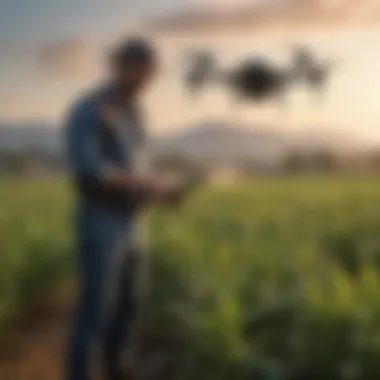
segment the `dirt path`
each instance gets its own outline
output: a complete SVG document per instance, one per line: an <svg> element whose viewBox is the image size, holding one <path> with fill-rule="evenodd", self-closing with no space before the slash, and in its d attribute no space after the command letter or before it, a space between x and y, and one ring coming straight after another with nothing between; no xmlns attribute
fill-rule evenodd
<svg viewBox="0 0 380 380"><path fill-rule="evenodd" d="M71 287L56 293L53 300L44 301L25 312L20 321L14 322L9 335L10 339L6 343L6 354L0 356L0 380L63 380L63 362L71 316L75 298L75 290ZM163 321L158 319L145 329L141 343L143 361L150 370L143 375L150 379L154 373L154 379L172 379L168 374L175 373L179 363L177 345L181 335L181 325L174 321L167 320ZM159 353L160 363L158 367L155 359ZM166 347L167 352L161 348ZM163 362L164 354L167 356ZM95 368L96 374L100 372Z"/></svg>
<svg viewBox="0 0 380 380"><path fill-rule="evenodd" d="M10 341L4 356L0 360L0 380L62 380L62 365L72 305L72 297L56 297L56 301L48 306L40 307L33 311L28 313L28 317L14 325L10 334Z"/></svg>

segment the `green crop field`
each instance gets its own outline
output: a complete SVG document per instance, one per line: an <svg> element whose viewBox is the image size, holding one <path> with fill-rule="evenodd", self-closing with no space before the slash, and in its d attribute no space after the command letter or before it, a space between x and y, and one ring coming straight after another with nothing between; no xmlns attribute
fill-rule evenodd
<svg viewBox="0 0 380 380"><path fill-rule="evenodd" d="M224 188L205 188L196 194L178 211L153 210L149 216L152 236L150 294L147 315L145 319L146 341L151 357L176 363L177 379L279 379L356 379L371 380L380 378L380 180L370 179L316 179L261 180ZM0 339L10 321L22 312L27 305L51 293L59 281L73 274L70 223L71 198L67 187L62 181L10 181L2 183L0 193Z"/></svg>

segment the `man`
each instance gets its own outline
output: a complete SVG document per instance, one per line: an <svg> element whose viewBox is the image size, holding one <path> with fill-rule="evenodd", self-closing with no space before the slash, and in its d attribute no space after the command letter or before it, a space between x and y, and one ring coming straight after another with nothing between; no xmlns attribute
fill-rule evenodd
<svg viewBox="0 0 380 380"><path fill-rule="evenodd" d="M95 341L100 340L104 368L107 380L126 379L121 360L122 351L130 336L137 306L137 285L142 262L142 247L136 239L139 209L150 202L173 203L181 197L180 191L160 185L150 178L142 161L146 138L138 109L138 96L151 79L156 67L156 58L153 50L146 41L134 39L122 44L111 57L109 84L77 102L70 114L67 129L69 163L78 195L76 223L79 276L79 300L69 347L67 380L86 380L90 378L90 351Z"/></svg>

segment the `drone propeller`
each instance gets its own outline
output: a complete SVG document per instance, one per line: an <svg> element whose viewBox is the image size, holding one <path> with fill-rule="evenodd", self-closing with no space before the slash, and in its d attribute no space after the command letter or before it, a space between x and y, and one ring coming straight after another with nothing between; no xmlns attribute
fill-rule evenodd
<svg viewBox="0 0 380 380"><path fill-rule="evenodd" d="M188 89L192 92L202 89L207 82L211 77L215 70L216 62L214 55L210 52L205 50L198 50L186 54L185 58L187 59L186 66L188 67L185 79L185 84Z"/></svg>

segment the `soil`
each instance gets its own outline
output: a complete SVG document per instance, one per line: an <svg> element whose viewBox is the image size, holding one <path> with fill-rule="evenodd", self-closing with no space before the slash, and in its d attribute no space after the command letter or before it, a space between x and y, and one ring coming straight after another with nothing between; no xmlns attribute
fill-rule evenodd
<svg viewBox="0 0 380 380"><path fill-rule="evenodd" d="M54 300L47 300L26 310L18 321L14 322L10 327L8 340L5 344L6 348L3 352L0 358L0 380L61 380L63 377L63 362L69 324L72 307L75 298L72 292L65 289L65 291L56 296Z"/></svg>

